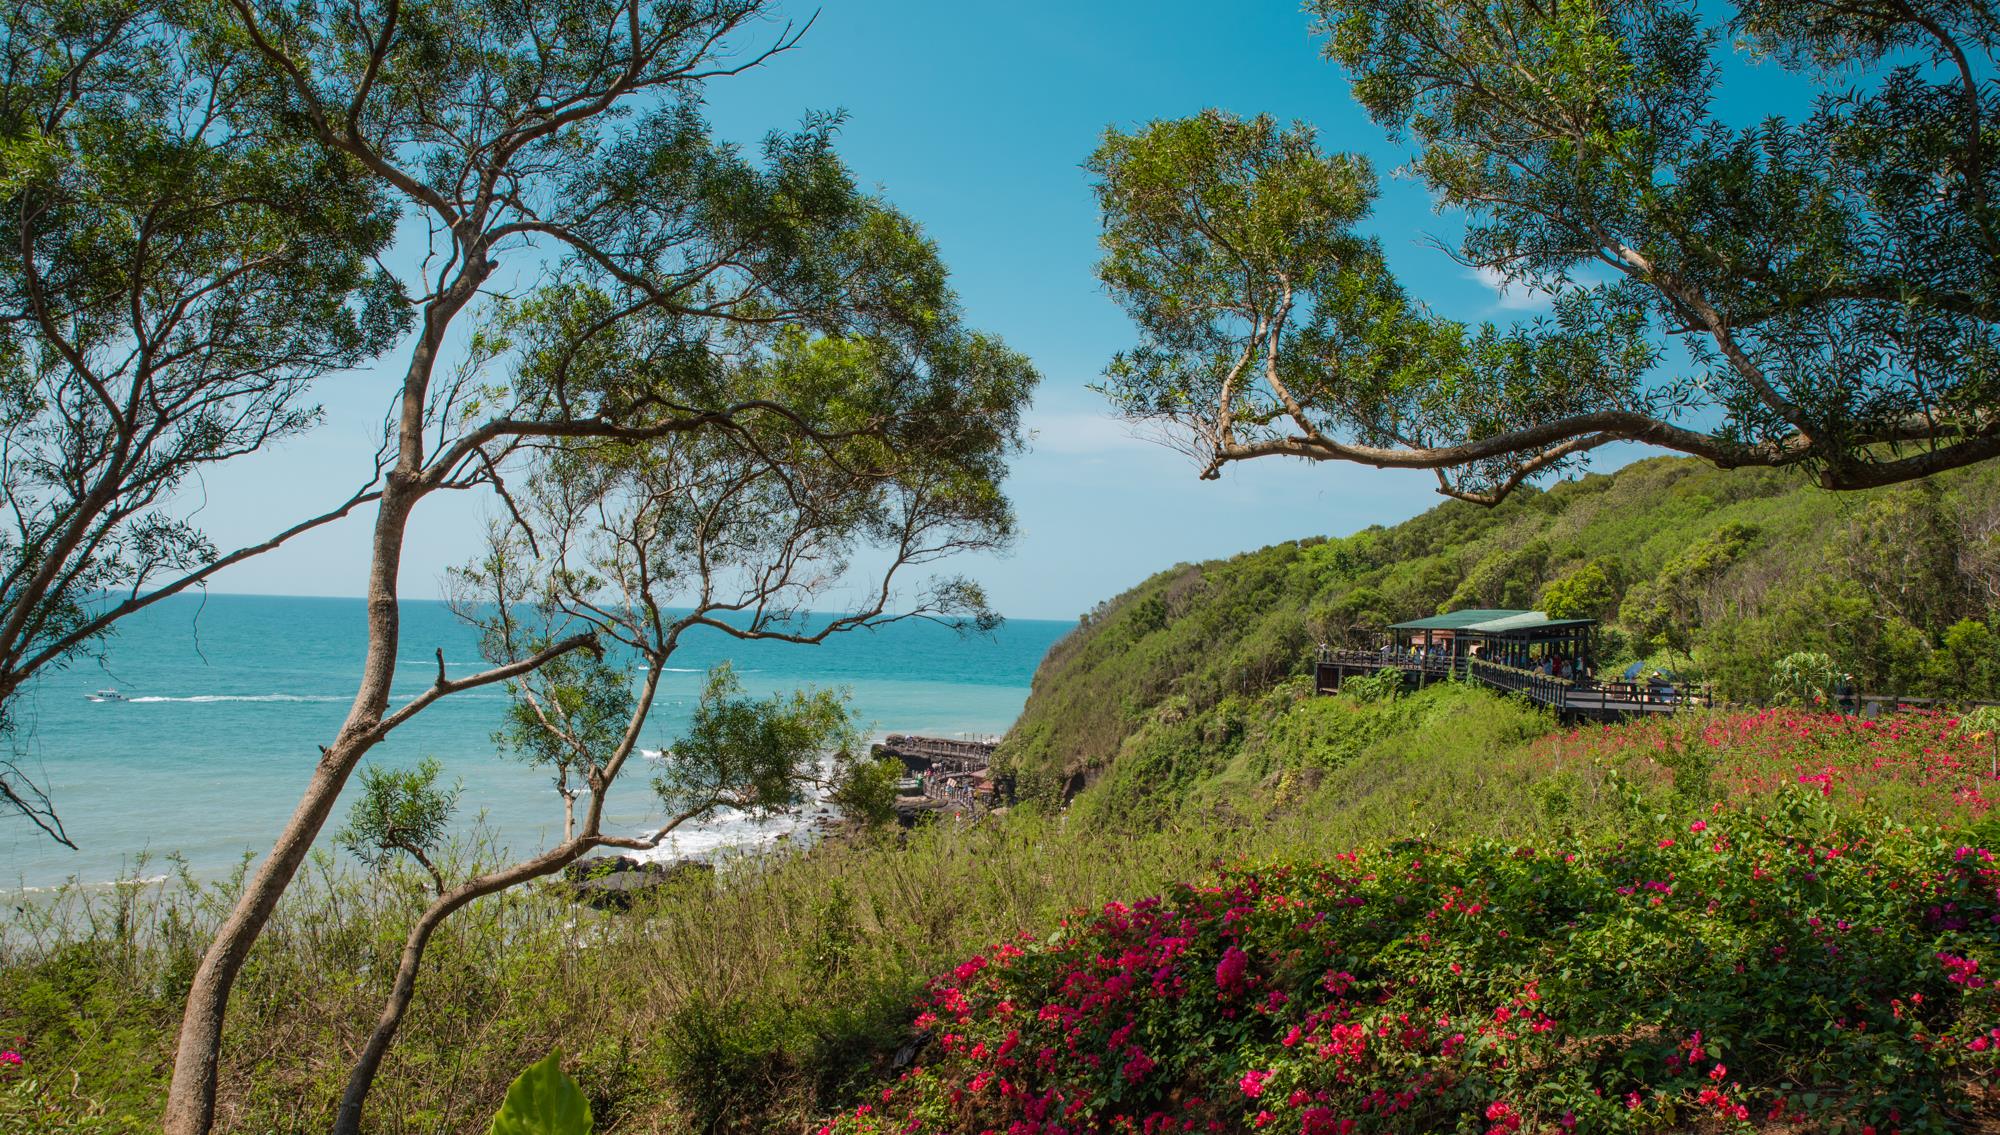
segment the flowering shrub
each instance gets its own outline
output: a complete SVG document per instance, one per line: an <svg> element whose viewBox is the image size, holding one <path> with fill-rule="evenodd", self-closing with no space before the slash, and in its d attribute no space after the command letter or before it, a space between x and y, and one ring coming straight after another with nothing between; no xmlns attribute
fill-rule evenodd
<svg viewBox="0 0 2000 1135"><path fill-rule="evenodd" d="M120 1128L104 1116L102 1107L75 1092L74 1085L48 1081L29 1074L26 1058L20 1053L28 1038L16 1037L9 1043L0 1043L0 1133L31 1132L35 1135L105 1135Z"/></svg>
<svg viewBox="0 0 2000 1135"><path fill-rule="evenodd" d="M1215 882L1073 918L1048 940L1017 939L970 958L933 983L914 1023L929 1039L914 1068L823 1128L825 1133L1266 1131L1300 1135L1776 1130L1891 1134L1963 1129L2000 1061L2000 865L1989 850L1836 812L1816 790L1795 787L1760 812L1722 810L1656 838L1560 848L1402 844L1318 862L1225 870Z"/></svg>
<svg viewBox="0 0 2000 1135"><path fill-rule="evenodd" d="M1657 720L1573 730L1549 739L1544 746L1615 765L1653 764L1660 775L1691 745L1712 768L1713 787L1724 798L1760 797L1801 784L1844 806L1863 806L1893 797L1902 812L1971 821L1985 816L2000 799L2000 739L1975 720L1941 712L1908 711L1877 719L1783 708L1771 709L1713 715L1692 732L1679 720Z"/></svg>

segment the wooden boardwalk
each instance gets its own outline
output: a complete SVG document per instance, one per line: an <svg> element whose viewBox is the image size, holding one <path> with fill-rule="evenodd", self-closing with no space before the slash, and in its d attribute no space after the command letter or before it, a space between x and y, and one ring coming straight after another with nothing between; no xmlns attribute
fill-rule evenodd
<svg viewBox="0 0 2000 1135"><path fill-rule="evenodd" d="M1706 689L1683 684L1655 685L1639 682L1607 682L1564 679L1476 659L1394 652L1341 650L1323 652L1315 666L1315 688L1318 693L1334 693L1346 678L1392 669L1400 670L1408 683L1420 686L1443 680L1471 680L1503 692L1518 693L1554 711L1561 720L1613 720L1712 705L1712 697Z"/></svg>
<svg viewBox="0 0 2000 1135"><path fill-rule="evenodd" d="M1012 794L1012 777L1004 777L996 782L989 770L997 742L964 740L892 733L873 746L874 756L901 759L906 770L905 788L915 788L933 802L981 810Z"/></svg>
<svg viewBox="0 0 2000 1135"><path fill-rule="evenodd" d="M914 735L889 734L874 747L878 754L902 758L914 768L938 767L958 771L982 769L989 764L997 743L988 741L971 741Z"/></svg>

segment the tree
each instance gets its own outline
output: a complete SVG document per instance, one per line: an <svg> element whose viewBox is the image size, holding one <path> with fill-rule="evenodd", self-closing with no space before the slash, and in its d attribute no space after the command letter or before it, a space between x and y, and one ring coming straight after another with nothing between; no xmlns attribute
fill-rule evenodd
<svg viewBox="0 0 2000 1135"><path fill-rule="evenodd" d="M577 652L552 659L537 670L518 679L502 730L495 735L496 743L534 765L551 769L553 785L564 807L563 840L569 840L575 833L575 801L587 786L581 779L593 756L614 747L633 711L632 676L627 668L606 662L601 652Z"/></svg>
<svg viewBox="0 0 2000 1135"><path fill-rule="evenodd" d="M1842 564L1890 612L1933 634L1977 609L1968 581L1960 574L1962 527L1936 482L1926 482L1880 495L1866 504L1838 536L1827 543L1828 560Z"/></svg>
<svg viewBox="0 0 2000 1135"><path fill-rule="evenodd" d="M319 415L309 399L314 380L384 351L403 330L407 313L394 281L371 262L391 237L394 213L385 195L345 156L328 152L256 99L246 61L205 51L145 0L30 0L0 15L0 22L0 381L0 743L12 739L21 692L37 674L97 652L119 619L375 499L372 482L328 509L242 549L219 550L191 519L202 503L182 491L208 469L310 429ZM0 757L0 809L25 816L58 841L69 842L45 789Z"/></svg>
<svg viewBox="0 0 2000 1135"><path fill-rule="evenodd" d="M1944 697L1971 700L1990 696L2000 685L2000 639L1987 624L1968 617L1946 628L1941 637L1941 647L1927 661L1936 692Z"/></svg>
<svg viewBox="0 0 2000 1135"><path fill-rule="evenodd" d="M964 327L935 250L914 224L856 187L832 150L836 122L810 117L800 129L771 135L755 158L712 138L699 112L705 82L752 68L793 48L796 29L773 29L761 48L738 45L767 13L763 0L369 0L334 7L299 0L230 0L185 10L196 42L219 58L245 60L266 113L306 129L319 150L395 201L415 243L402 263L416 334L406 342L382 462L367 584L368 641L357 695L283 831L250 876L191 977L164 1118L169 1135L203 1135L212 1124L224 1015L237 973L358 763L377 743L438 700L472 688L514 682L557 657L600 648L610 625L660 632L671 624L662 607L607 615L589 576L642 595L647 584L738 573L812 595L839 578L856 546L887 547L897 566L996 545L1012 532L999 471L1020 442L1019 412L1035 380L1023 359ZM419 504L453 485L486 485L517 516L521 563L566 563L562 572L530 572L503 584L549 613L537 633L510 628L493 666L477 675L436 680L414 699L390 709L400 647L399 570L403 542ZM645 555L606 536L590 564L560 558L569 553L555 533L583 523L563 502L609 503L591 484L641 494L624 502L661 526L629 529ZM546 482L550 515L574 519L538 533L508 481L523 462L569 472ZM596 841L596 794L560 852L464 885L478 894L529 876ZM792 636L804 641L866 623L900 600L891 572L833 623ZM701 595L708 625L728 626L727 610L769 631L776 613L751 597L770 593L764 584L730 596ZM953 608L977 608L977 594L952 582L936 596ZM775 500L804 527L753 522ZM635 735L622 737L603 767L621 764ZM676 503L647 512L644 490Z"/></svg>
<svg viewBox="0 0 2000 1135"><path fill-rule="evenodd" d="M477 873L451 886L427 856L457 795L433 791L434 765L388 780L363 774L367 795L355 805L355 820L341 842L373 865L401 852L416 861L435 881L435 896L409 932L385 1009L351 1073L334 1126L335 1133L359 1132L363 1105L381 1061L408 1008L430 937L453 913L481 897L560 870L593 847L607 845L642 850L654 847L681 826L729 808L756 815L802 802L824 751L831 745L845 750L853 741L845 702L829 693L796 692L789 698L747 699L731 667L725 662L708 673L687 733L673 743L652 785L669 818L652 833L637 839L601 834L602 799L633 749L624 739L588 754L592 800L583 839L569 830L555 849L526 861ZM421 829L429 838L411 838L416 826L381 819L412 814L437 823ZM647 715L641 711L629 719L629 736L635 741ZM567 820L573 815L573 796L560 792ZM659 676L653 672L646 696L653 694ZM559 733L564 727L553 723L543 727Z"/></svg>
<svg viewBox="0 0 2000 1135"><path fill-rule="evenodd" d="M1756 527L1729 520L1671 557L1654 579L1635 585L1624 594L1618 618L1636 635L1653 646L1679 650L1685 656L1692 651L1692 633L1703 624L1703 598L1710 585L1733 566L1759 534Z"/></svg>
<svg viewBox="0 0 2000 1135"><path fill-rule="evenodd" d="M1498 548L1473 565L1453 592L1437 609L1438 614L1468 608L1521 608L1528 605L1536 579L1541 575L1550 550L1546 542L1535 539L1520 547L1505 546Z"/></svg>
<svg viewBox="0 0 2000 1135"><path fill-rule="evenodd" d="M1538 607L1553 619L1607 619L1616 612L1621 596L1622 569L1616 559L1600 558L1584 564L1564 575L1545 583L1540 592Z"/></svg>
<svg viewBox="0 0 2000 1135"><path fill-rule="evenodd" d="M1414 146L1413 169L1442 206L1468 222L1454 255L1470 269L1552 297L1552 314L1515 327L1469 326L1436 317L1406 295L1355 231L1374 190L1361 158L1318 153L1310 129L1209 114L1108 135L1093 160L1104 217L1102 277L1139 327L1140 345L1112 362L1107 389L1125 415L1164 426L1212 477L1228 462L1278 455L1437 471L1444 494L1489 504L1611 442L1640 442L1702 457L1720 467L1796 467L1843 491L1903 482L2000 456L2000 212L1992 138L2000 113L1986 86L2000 29L1986 4L1740 0L1718 21L1690 0L1316 0L1309 5L1357 100L1394 140ZM1808 114L1738 125L1720 117L1723 66L1733 46L1812 82L1820 93Z"/></svg>
<svg viewBox="0 0 2000 1135"><path fill-rule="evenodd" d="M534 445L507 524L496 528L486 557L455 576L454 604L482 629L482 649L497 671L513 668L581 635L635 659L637 693L621 692L608 664L571 657L558 670L516 674L515 744L564 762L588 796L562 842L536 856L480 874L441 894L413 925L383 1013L347 1081L335 1131L357 1132L371 1082L409 1006L428 938L452 913L479 898L560 870L597 847L652 849L682 825L726 807L754 813L792 804L823 751L849 765L857 742L841 701L829 694L796 694L787 702L746 700L728 668L711 675L688 733L675 743L654 784L667 816L653 831L630 837L603 830L604 801L632 756L673 657L690 631L802 643L910 617L989 627L994 619L977 585L956 577L933 577L910 595L896 591L901 576L956 552L1000 545L1012 533L1012 513L998 488L1006 456L1020 446L1018 406L1032 376L1023 361L977 335L815 338L791 328L775 332L768 355L719 361L734 398L812 409L811 429L800 429L803 412L743 417L726 430L666 432L655 438L554 438ZM651 371L645 347L679 320L650 308L627 320L628 349L586 353L576 336L574 297L564 290L561 302L526 304L508 323L525 344L516 381L530 384L554 368L588 389ZM848 607L840 614L814 613L849 575ZM847 569L863 548L881 564L866 577ZM575 706L627 706L615 729L608 714Z"/></svg>
<svg viewBox="0 0 2000 1135"><path fill-rule="evenodd" d="M436 785L443 767L435 757L426 757L411 769L362 768L359 777L362 796L351 805L348 824L335 836L335 843L377 871L385 869L400 857L408 857L425 871L439 895L446 891L446 881L434 858L447 833L462 790L462 782L443 790Z"/></svg>
<svg viewBox="0 0 2000 1135"><path fill-rule="evenodd" d="M852 760L837 768L832 789L827 798L848 821L865 829L879 828L896 820L896 802L899 784L905 774L905 766L899 759L886 757Z"/></svg>
<svg viewBox="0 0 2000 1135"><path fill-rule="evenodd" d="M1774 665L1770 679L1773 701L1777 704L1825 710L1834 705L1843 677L1828 654L1802 651L1786 655Z"/></svg>

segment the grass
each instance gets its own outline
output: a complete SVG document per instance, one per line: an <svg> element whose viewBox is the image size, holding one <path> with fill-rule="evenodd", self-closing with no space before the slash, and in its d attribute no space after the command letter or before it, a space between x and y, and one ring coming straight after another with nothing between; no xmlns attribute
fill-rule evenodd
<svg viewBox="0 0 2000 1135"><path fill-rule="evenodd" d="M930 974L972 944L1279 845L1291 827L1107 834L1025 814L1005 824L966 829L943 824L894 841L824 846L811 854L753 860L661 896L629 916L594 916L550 892L525 891L477 904L436 938L412 1013L371 1099L372 1128L384 1132L450 1132L481 1126L519 1068L560 1046L606 1131L800 1129L876 1072L876 1061L907 1038L910 1000ZM53 909L16 916L0 956L0 1037L16 1037L26 1064L5 1077L16 1117L36 1106L69 1122L98 1116L108 1131L155 1127L168 1075L169 1042L198 944L226 906L231 888L177 877L161 884L62 895ZM294 1131L323 1126L420 898L415 879L366 875L324 862L286 900L245 971L232 1007L218 1128L225 1131Z"/></svg>
<svg viewBox="0 0 2000 1135"><path fill-rule="evenodd" d="M806 1131L874 1086L912 1033L913 1006L930 980L992 941L1046 935L1071 913L1153 895L1251 863L1310 862L1411 837L1468 846L1485 837L1532 844L1608 839L1798 784L1797 767L1839 766L1825 805L1845 813L1918 817L1973 831L1989 824L1984 809L1962 802L1963 780L1991 781L1985 749L1949 750L1943 777L1902 776L1894 760L1962 742L1939 721L1886 757L1854 728L1780 746L1778 718L1750 729L1726 717L1558 734L1528 706L1448 685L1391 702L1298 698L1246 704L1226 744L1152 753L1154 774L1170 784L1178 758L1202 789L1187 806L1105 810L1095 789L1063 816L1026 809L1003 822L968 829L946 824L910 834L742 861L668 891L626 916L588 913L550 891L527 890L476 904L437 937L411 1014L370 1100L370 1129L390 1133L480 1130L520 1068L560 1047L605 1131ZM181 997L200 945L232 895L232 881L201 883L177 873L161 884L61 894L52 905L16 911L0 939L0 1047L17 1046L25 1063L0 1072L0 1129L118 1131L156 1129ZM219 1129L257 1133L322 1129L422 896L416 878L373 875L321 858L283 905L244 973L230 1018Z"/></svg>

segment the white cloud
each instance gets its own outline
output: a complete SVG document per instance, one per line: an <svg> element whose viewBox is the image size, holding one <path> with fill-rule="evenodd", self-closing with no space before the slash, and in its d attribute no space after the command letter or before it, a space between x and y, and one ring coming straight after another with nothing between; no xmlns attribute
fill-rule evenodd
<svg viewBox="0 0 2000 1135"><path fill-rule="evenodd" d="M1479 266L1466 273L1467 278L1476 280L1496 293L1495 308L1505 311L1546 311L1552 306L1553 298L1550 294L1535 289L1521 283L1509 284L1501 273L1489 267Z"/></svg>

